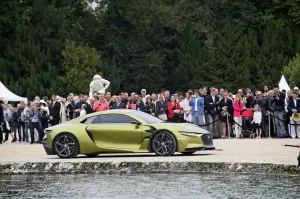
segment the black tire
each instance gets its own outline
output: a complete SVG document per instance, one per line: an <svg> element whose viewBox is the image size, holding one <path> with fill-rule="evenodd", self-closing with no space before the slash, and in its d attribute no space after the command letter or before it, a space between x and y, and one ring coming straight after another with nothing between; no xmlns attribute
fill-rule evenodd
<svg viewBox="0 0 300 199"><path fill-rule="evenodd" d="M85 156L90 157L96 157L100 154L85 154Z"/></svg>
<svg viewBox="0 0 300 199"><path fill-rule="evenodd" d="M189 152L180 152L184 155L191 155L195 153L197 151L193 151Z"/></svg>
<svg viewBox="0 0 300 199"><path fill-rule="evenodd" d="M151 146L152 150L156 155L161 156L171 156L176 152L177 146L177 142L175 136L171 133L167 131L161 131L154 134L151 140Z"/></svg>
<svg viewBox="0 0 300 199"><path fill-rule="evenodd" d="M65 159L68 158L73 158L77 156L79 152L79 143L77 139L73 134L69 133L62 133L58 135L57 135L53 142L53 149L56 155L60 157Z"/></svg>

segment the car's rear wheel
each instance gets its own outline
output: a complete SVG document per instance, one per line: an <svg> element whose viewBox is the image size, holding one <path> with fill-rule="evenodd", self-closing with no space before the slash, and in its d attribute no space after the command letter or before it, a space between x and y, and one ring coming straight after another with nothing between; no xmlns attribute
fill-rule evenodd
<svg viewBox="0 0 300 199"><path fill-rule="evenodd" d="M176 150L177 146L177 144L175 136L171 133L167 131L162 131L154 134L152 139L151 140L152 151L155 152L156 155L163 156L170 156L174 154Z"/></svg>
<svg viewBox="0 0 300 199"><path fill-rule="evenodd" d="M100 154L84 154L88 157L96 157Z"/></svg>
<svg viewBox="0 0 300 199"><path fill-rule="evenodd" d="M54 141L53 146L55 154L59 156L61 158L73 158L77 156L79 152L79 144L75 136L69 133L62 133L57 136Z"/></svg>
<svg viewBox="0 0 300 199"><path fill-rule="evenodd" d="M192 151L188 152L180 152L184 155L191 155L195 153L197 151Z"/></svg>

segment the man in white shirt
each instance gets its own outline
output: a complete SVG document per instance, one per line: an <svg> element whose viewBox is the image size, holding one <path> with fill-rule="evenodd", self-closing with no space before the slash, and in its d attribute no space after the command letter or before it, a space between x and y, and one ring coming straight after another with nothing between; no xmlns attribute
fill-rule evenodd
<svg viewBox="0 0 300 199"><path fill-rule="evenodd" d="M146 89L142 89L141 92L142 97L142 101L143 101L145 105L146 103L146 99L147 99L146 95L147 95Z"/></svg>

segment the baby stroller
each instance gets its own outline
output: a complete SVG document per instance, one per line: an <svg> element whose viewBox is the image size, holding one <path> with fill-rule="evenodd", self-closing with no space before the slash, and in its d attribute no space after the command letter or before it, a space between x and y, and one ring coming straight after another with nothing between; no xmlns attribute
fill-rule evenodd
<svg viewBox="0 0 300 199"><path fill-rule="evenodd" d="M253 138L255 137L255 133L253 131L253 127L252 123L254 111L251 109L246 109L246 110L242 112L242 131L241 138L247 137L248 138Z"/></svg>

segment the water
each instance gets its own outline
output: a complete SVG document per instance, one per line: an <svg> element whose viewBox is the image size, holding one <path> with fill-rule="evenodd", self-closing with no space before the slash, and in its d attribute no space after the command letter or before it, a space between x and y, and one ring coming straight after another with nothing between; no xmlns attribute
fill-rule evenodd
<svg viewBox="0 0 300 199"><path fill-rule="evenodd" d="M252 175L230 174L207 174L200 174L179 175L171 174L155 174L127 176L111 175L76 174L54 175L22 175L0 176L0 198L6 199L7 198L42 198L65 199L86 198L91 199L96 198L107 199L111 198L126 199L141 198L146 199L150 198L171 199L183 199L198 198L211 199L226 198L231 199L244 198L263 199L288 198L286 199L300 198L300 176L274 175Z"/></svg>

